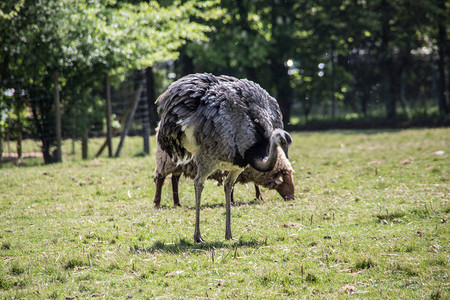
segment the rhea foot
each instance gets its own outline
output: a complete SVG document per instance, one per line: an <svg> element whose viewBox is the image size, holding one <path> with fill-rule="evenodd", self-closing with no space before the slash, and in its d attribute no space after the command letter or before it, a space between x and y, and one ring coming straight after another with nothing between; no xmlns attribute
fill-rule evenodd
<svg viewBox="0 0 450 300"><path fill-rule="evenodd" d="M198 234L197 231L194 235L194 241L197 243L203 243L205 242L201 236L199 232Z"/></svg>
<svg viewBox="0 0 450 300"><path fill-rule="evenodd" d="M232 237L231 231L228 232L227 230L225 234L225 239L228 240L234 240Z"/></svg>

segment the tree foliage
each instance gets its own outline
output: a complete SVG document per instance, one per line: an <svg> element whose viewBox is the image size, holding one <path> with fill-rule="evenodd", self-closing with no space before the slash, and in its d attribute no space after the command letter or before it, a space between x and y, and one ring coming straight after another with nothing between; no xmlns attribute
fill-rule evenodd
<svg viewBox="0 0 450 300"><path fill-rule="evenodd" d="M0 82L1 101L6 108L8 102L7 98L14 98L13 106L26 100L33 113L35 129L43 141L43 151L49 153L53 140L52 132L53 116L51 75L56 70L60 75L59 80L63 93L62 101L66 134L80 136L92 123L93 118L98 117L99 102L95 92L101 90L101 85L104 74L109 74L114 82L119 82L129 72L136 69L144 69L160 61L175 60L178 55L178 49L188 40L207 41L206 33L212 30L210 26L192 21L192 17L208 20L222 16L221 10L215 6L216 1L194 1L174 2L166 6L159 5L157 1L138 1L133 3L113 0L13 0L0 5L0 63L1 67ZM6 90L13 94L7 97ZM77 120L76 126L72 123Z"/></svg>
<svg viewBox="0 0 450 300"><path fill-rule="evenodd" d="M105 0L12 0L0 2L0 121L4 128L11 123L22 123L34 135L39 135L47 152L53 142L52 73L58 70L62 96L64 136L82 136L94 122L101 122L103 106L101 91L104 75L108 73L114 83L120 83L132 70L144 70L160 62L175 62L175 77L194 72L210 72L248 78L259 83L279 100L287 124L293 116L303 115L307 121L313 112L329 115L334 118L343 110L365 117L382 112L386 118L395 118L399 113L408 117L413 112L419 110L427 114L427 102L434 101L442 119L448 115L449 65L448 16L449 2L444 0L244 0L181 0L177 1ZM10 130L23 130L24 126L10 126ZM47 132L48 142L44 138L43 132Z"/></svg>
<svg viewBox="0 0 450 300"><path fill-rule="evenodd" d="M314 110L326 108L327 113L333 114L333 109L349 107L357 114L368 115L371 107L385 107L385 115L391 119L398 114L398 106L402 107L403 113L407 113L408 107L417 107L428 98L437 98L436 94L443 95L448 88L448 79L440 84L440 89L432 88L437 80L434 69L442 68L440 77L444 78L448 71L448 40L444 28L448 28L448 2L439 0L422 0L418 1L402 0L389 1L383 0L368 1L362 0L301 0L297 1L283 0L222 0L221 4L228 12L227 17L216 21L217 32L213 33L209 42L189 46L184 50L182 63L190 61L185 56L192 58L192 70L225 73L257 80L277 98L287 119L291 114L291 106L295 107L295 113L302 112L306 117ZM447 99L441 101L444 108Z"/></svg>

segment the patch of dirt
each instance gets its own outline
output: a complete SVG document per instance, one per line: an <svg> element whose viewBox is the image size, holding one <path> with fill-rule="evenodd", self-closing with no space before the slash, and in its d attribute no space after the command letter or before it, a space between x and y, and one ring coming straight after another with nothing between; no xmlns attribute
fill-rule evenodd
<svg viewBox="0 0 450 300"><path fill-rule="evenodd" d="M24 153L22 154L22 158L42 158L43 156L42 152L27 152L29 153ZM17 159L18 157L17 153L3 153L2 156L5 159Z"/></svg>

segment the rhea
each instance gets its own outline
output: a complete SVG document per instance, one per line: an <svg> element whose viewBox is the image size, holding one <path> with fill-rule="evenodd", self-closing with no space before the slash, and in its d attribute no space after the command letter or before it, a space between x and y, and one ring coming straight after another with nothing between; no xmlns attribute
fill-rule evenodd
<svg viewBox="0 0 450 300"><path fill-rule="evenodd" d="M231 224L231 197L235 181L244 168L249 165L259 171L264 172L272 170L277 160L279 148L283 150L288 158L288 148L292 141L291 137L283 128L282 115L277 101L256 83L244 79L240 80L229 76L215 76L211 74L192 74L181 78L170 85L166 91L157 98L161 120L158 128L157 141L162 150L166 152L175 163L184 164L193 160L197 166L197 173L194 179L195 199L196 206L194 242L203 242L200 230L200 219L201 197L205 181L209 175L218 169L228 171L224 184L226 204L226 225L225 236L227 240L232 239Z"/></svg>

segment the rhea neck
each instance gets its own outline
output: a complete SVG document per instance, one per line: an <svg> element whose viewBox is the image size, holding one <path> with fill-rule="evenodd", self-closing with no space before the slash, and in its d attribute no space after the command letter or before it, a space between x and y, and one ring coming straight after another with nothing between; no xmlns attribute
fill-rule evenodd
<svg viewBox="0 0 450 300"><path fill-rule="evenodd" d="M278 157L279 136L276 133L271 136L268 156L266 158L258 159L254 159L250 164L253 168L261 172L266 172L271 171L274 167L277 161Z"/></svg>

